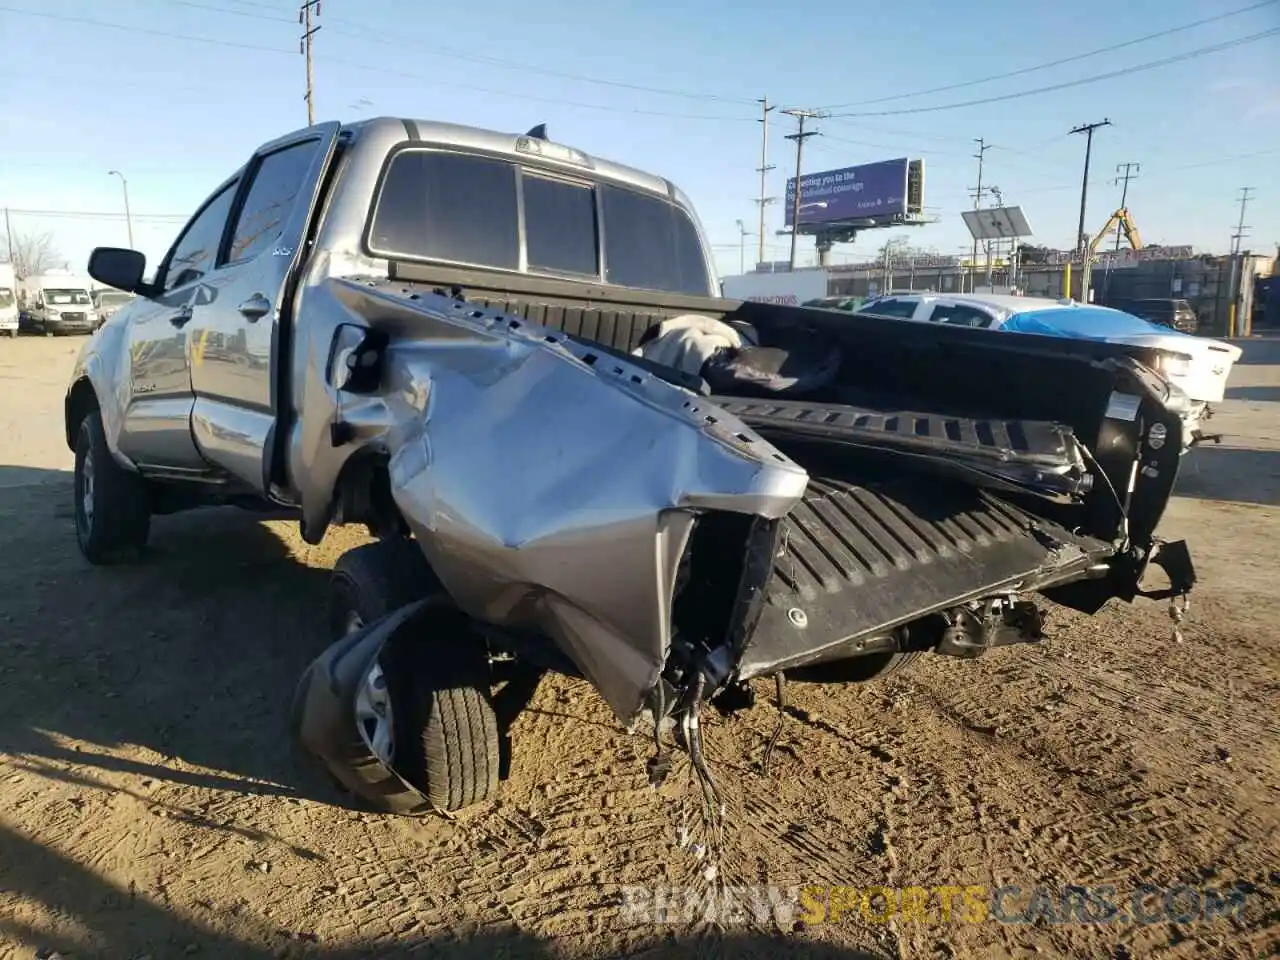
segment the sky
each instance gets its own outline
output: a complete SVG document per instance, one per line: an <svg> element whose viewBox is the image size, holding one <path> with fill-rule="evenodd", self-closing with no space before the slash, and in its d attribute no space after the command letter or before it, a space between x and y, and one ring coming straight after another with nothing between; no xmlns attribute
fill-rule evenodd
<svg viewBox="0 0 1280 960"><path fill-rule="evenodd" d="M691 197L714 246L721 275L738 273L745 222L747 266L755 260L761 141L760 98L780 107L770 114L767 195L780 196L796 163L787 108L825 109L804 149L804 173L902 157L924 159L927 226L865 233L834 250L834 262L871 260L888 237L902 234L917 248L956 255L970 244L959 212L972 206L978 137L986 141L983 184L999 186L1004 204L1022 206L1038 244L1071 248L1078 220L1085 137L1068 133L1074 126L1109 119L1094 135L1086 227L1094 233L1118 204L1117 164L1139 163L1127 203L1145 241L1225 253L1238 222L1240 187L1252 187L1244 247L1271 253L1280 242L1280 0L1116 0L865 3L812 0L806 4L592 0L431 4L402 0L322 0L313 48L316 120L406 116L519 132L546 121L551 139L668 177ZM261 143L307 125L304 60L299 51L298 2L283 0L0 0L0 196L15 234L50 232L70 268L82 268L93 246L128 243L120 172L127 181L135 245L153 262L162 255L191 211ZM787 257L780 202L767 205L766 259ZM800 263L812 262L812 241L800 240Z"/></svg>

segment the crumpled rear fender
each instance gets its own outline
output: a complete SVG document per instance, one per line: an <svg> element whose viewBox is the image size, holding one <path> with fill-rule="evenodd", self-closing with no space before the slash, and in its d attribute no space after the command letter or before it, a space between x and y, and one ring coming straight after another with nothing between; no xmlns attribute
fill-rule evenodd
<svg viewBox="0 0 1280 960"><path fill-rule="evenodd" d="M732 415L635 365L544 327L436 294L386 285L333 280L329 289L348 313L389 334L382 383L375 395L336 396L333 406L306 410L306 434L320 438L328 410L337 410L364 444L388 454L393 499L452 598L468 615L495 625L534 628L556 641L592 681L623 722L633 719L664 666L671 641L671 607L676 571L698 512L723 511L773 518L784 516L800 501L808 473ZM341 462L327 455L320 468L336 477ZM321 372L311 382L333 382L337 377ZM347 458L356 444L333 451ZM330 365L343 351L329 349Z"/></svg>

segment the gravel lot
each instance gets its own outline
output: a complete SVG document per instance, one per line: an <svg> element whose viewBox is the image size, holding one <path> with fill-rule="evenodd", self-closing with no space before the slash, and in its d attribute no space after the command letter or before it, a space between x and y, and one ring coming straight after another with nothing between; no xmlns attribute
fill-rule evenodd
<svg viewBox="0 0 1280 960"><path fill-rule="evenodd" d="M791 709L769 779L755 769L776 717L767 684L755 711L708 721L707 740L731 809L721 872L730 884L959 887L1110 885L1126 898L1144 886L1247 887L1236 918L1095 923L877 919L854 907L835 924L796 918L711 932L689 923L654 924L623 904L626 885L681 884L700 867L675 838L688 795L681 775L655 793L643 781L648 742L622 733L585 683L548 677L512 726L514 753L501 801L453 820L392 818L355 811L290 746L285 725L295 679L323 645L321 605L328 567L363 535L338 529L318 548L303 544L290 524L223 509L157 520L148 562L132 568L94 569L79 557L72 534L70 456L62 439L62 390L81 338L0 340L0 956L322 958L440 955L535 957L642 955L872 957L1260 957L1280 954L1280 587L1280 340L1252 340L1214 425L1228 438L1188 457L1164 532L1189 538L1202 580L1179 643L1162 603L1117 604L1092 619L1054 608L1044 644L1003 649L974 663L927 656L905 677L857 688L791 686Z"/></svg>

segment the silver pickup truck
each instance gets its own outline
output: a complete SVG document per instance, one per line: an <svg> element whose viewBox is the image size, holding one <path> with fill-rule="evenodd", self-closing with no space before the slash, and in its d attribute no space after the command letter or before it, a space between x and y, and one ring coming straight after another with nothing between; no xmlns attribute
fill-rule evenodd
<svg viewBox="0 0 1280 960"><path fill-rule="evenodd" d="M1187 593L1195 579L1185 544L1159 544L1154 533L1177 474L1183 397L1123 346L918 325L816 309L720 300L708 245L688 200L668 181L550 141L541 127L519 136L430 122L383 118L352 124L322 123L261 146L196 211L148 282L142 253L98 247L88 267L97 281L136 295L83 348L66 395L66 442L75 452L75 529L83 554L95 564L143 556L153 516L209 504L295 510L305 540L318 543L330 524L364 523L374 539L338 560L327 599L331 646L302 678L294 698L294 733L345 787L391 811L456 810L496 793L499 735L490 686L502 671L562 671L589 679L624 724L670 718L696 769L706 772L697 713L707 701L727 710L751 704L754 678L787 678L846 683L884 677L924 653L966 657L1039 637L1037 596L1092 613L1113 597L1132 600L1151 560L1169 572L1168 595ZM664 737L655 732L654 780L669 766Z"/></svg>

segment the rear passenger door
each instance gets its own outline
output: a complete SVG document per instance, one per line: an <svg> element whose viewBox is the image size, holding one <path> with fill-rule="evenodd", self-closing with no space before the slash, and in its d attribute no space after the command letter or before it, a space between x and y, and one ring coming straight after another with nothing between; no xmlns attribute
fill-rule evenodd
<svg viewBox="0 0 1280 960"><path fill-rule="evenodd" d="M282 309L296 269L303 262L320 185L336 147L340 124L331 121L271 143L257 151L246 168L217 261L216 280L203 302L197 301L187 330L194 402L191 431L203 456L262 494L269 487L269 446L278 412L275 390L277 365L288 360L273 354Z"/></svg>

